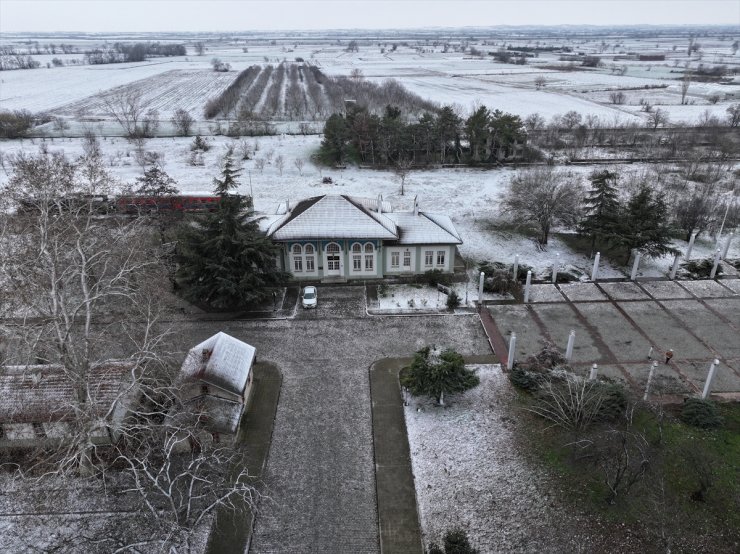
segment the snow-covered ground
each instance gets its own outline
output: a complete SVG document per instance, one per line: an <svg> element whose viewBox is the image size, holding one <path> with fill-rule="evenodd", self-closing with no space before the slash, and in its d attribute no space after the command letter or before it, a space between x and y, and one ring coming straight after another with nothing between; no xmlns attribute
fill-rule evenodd
<svg viewBox="0 0 740 554"><path fill-rule="evenodd" d="M532 552L538 542L532 538L534 529L542 529L559 517L548 498L548 491L540 470L527 463L518 450L509 402L514 393L499 365L468 366L475 370L480 378L479 386L462 394L449 397L445 408L439 407L430 399L412 398L405 410L417 499L425 547L432 541L440 543L444 533L455 526L467 531L472 543L483 552Z"/></svg>
<svg viewBox="0 0 740 554"><path fill-rule="evenodd" d="M542 249L533 239L501 225L500 203L515 173L513 169L485 170L471 168L422 170L412 172L406 180L404 196L400 195L400 183L392 171L360 169L351 166L343 170L316 167L309 161L320 145L320 138L313 136L282 136L243 138L255 152L251 160L243 162L240 191L243 195L253 193L256 210L273 214L280 202L327 194L342 194L374 198L379 194L397 210L412 210L414 197L419 196L421 210L446 214L451 217L464 241L459 252L470 261L469 268L481 261L498 261L512 263L515 255L520 255L520 262L534 267L537 274L545 275L553 265L573 266L590 275L592 263L587 257L574 251L556 235L552 236L546 249ZM212 149L204 154L204 166L189 166L191 138L160 138L147 141L145 150L163 153L163 169L176 180L183 192L203 192L212 190L213 180L219 173L220 161L226 146L236 141L221 136L209 138ZM124 184L135 185L135 179L144 173L136 161L134 147L123 138L108 138L101 141L103 155L112 174ZM12 172L6 156L20 152L37 153L42 143L41 139L0 142L0 150L6 157L5 171L0 171L0 182L6 182ZM50 152L63 151L72 159L82 154L82 139L67 138L44 141ZM643 263L641 276L666 275L670 269L672 256ZM692 258L710 257L716 248L712 239L701 237L695 243ZM602 259L600 274L603 278L629 275L629 270ZM574 178L585 177L596 167L581 166L570 169ZM727 257L740 258L740 238L734 238ZM643 171L645 166L634 164L619 168L621 173ZM272 159L261 172L255 166L255 158ZM280 155L286 163L281 174L274 161ZM333 184L322 184L322 177L332 177ZM685 251L685 241L674 241L677 247ZM300 171L293 163L300 159L304 164Z"/></svg>
<svg viewBox="0 0 740 554"><path fill-rule="evenodd" d="M413 310L446 310L448 295L424 283L423 285L391 285L384 287L383 291L378 293L378 303L374 306L369 306L370 309L376 308L380 310L396 311ZM461 302L460 307L474 307L478 299L478 290L476 281L472 276L468 283L456 283L448 287L456 292ZM501 300L507 297L484 292L483 301Z"/></svg>

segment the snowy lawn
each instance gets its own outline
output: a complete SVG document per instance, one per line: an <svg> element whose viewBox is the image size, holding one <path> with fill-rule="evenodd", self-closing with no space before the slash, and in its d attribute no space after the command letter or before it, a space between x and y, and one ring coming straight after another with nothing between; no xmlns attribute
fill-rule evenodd
<svg viewBox="0 0 740 554"><path fill-rule="evenodd" d="M445 532L453 527L460 527L467 531L472 543L483 552L532 552L531 532L548 524L555 516L540 472L526 462L518 452L510 403L515 393L498 365L468 366L476 370L481 381L479 386L463 394L449 397L447 407L438 407L429 399L413 398L405 410L415 484L425 546L431 541L440 542Z"/></svg>
<svg viewBox="0 0 740 554"><path fill-rule="evenodd" d="M402 285L388 285L379 289L377 305L368 307L381 310L396 311L421 310L446 310L448 295L426 284L415 285L410 283ZM449 287L456 292L461 302L460 307L474 307L479 299L477 285L469 282L466 293L466 283L455 283ZM511 296L493 294L484 292L483 301L490 301L512 299Z"/></svg>

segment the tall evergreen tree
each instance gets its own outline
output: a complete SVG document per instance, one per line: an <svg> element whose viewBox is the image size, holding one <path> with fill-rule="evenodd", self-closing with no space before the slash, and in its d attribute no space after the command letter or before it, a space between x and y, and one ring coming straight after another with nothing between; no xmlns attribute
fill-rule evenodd
<svg viewBox="0 0 740 554"><path fill-rule="evenodd" d="M440 155L440 163L445 163L451 141L456 147L459 142L459 135L460 119L451 106L444 106L440 111L436 120L436 131L438 142L438 151Z"/></svg>
<svg viewBox="0 0 740 554"><path fill-rule="evenodd" d="M135 191L136 194L151 196L162 196L178 194L177 182L165 172L157 166L153 166L145 171L143 176L135 179L139 186Z"/></svg>
<svg viewBox="0 0 740 554"><path fill-rule="evenodd" d="M214 191L220 198L219 208L214 213L208 214L202 220L188 223L182 226L178 242L177 259L178 264L177 279L183 290L184 297L191 301L204 303L219 309L230 308L234 309L267 298L272 288L288 276L276 268L274 261L280 249L260 232L256 222L246 220L253 204L251 198L233 194L238 187L239 170L234 165L231 155L227 154L224 159L220 178L214 178Z"/></svg>
<svg viewBox="0 0 740 554"><path fill-rule="evenodd" d="M608 170L604 170L599 172L595 172L590 175L591 188L586 194L583 204L583 211L585 215L578 225L578 233L591 238L590 248L592 256L597 242L602 243L612 243L617 236L620 211L620 206L616 184L618 177L616 173Z"/></svg>
<svg viewBox="0 0 740 554"><path fill-rule="evenodd" d="M334 113L328 119L324 128L324 136L320 148L320 155L326 162L339 163L344 163L347 147L347 143L350 137L350 133L345 118L340 114Z"/></svg>
<svg viewBox="0 0 740 554"><path fill-rule="evenodd" d="M470 151L471 161L474 163L480 162L485 156L487 141L490 131L489 127L490 121L490 112L485 106L481 106L470 115L465 122L465 130L470 146Z"/></svg>
<svg viewBox="0 0 740 554"><path fill-rule="evenodd" d="M625 264L628 263L633 248L642 250L644 255L654 257L678 253L677 249L670 246L671 230L667 217L668 208L662 193L653 193L647 186L643 186L631 196L626 207L623 211L618 228L618 242L627 249Z"/></svg>
<svg viewBox="0 0 740 554"><path fill-rule="evenodd" d="M444 405L444 395L457 392L463 392L478 385L480 381L479 377L472 371L466 368L462 356L453 350L449 349L439 352L429 347L417 351L410 366L405 369L400 383L407 388L414 395L425 395L436 399L440 405Z"/></svg>

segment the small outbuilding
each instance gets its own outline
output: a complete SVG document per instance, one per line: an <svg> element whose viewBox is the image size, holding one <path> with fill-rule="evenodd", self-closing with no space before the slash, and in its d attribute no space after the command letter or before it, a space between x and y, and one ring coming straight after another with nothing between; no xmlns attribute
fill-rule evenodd
<svg viewBox="0 0 740 554"><path fill-rule="evenodd" d="M225 333L219 332L190 350L181 368L181 392L184 402L194 407L205 419L206 424L217 441L222 433L235 438L248 403L253 381L252 367L256 359L256 348Z"/></svg>

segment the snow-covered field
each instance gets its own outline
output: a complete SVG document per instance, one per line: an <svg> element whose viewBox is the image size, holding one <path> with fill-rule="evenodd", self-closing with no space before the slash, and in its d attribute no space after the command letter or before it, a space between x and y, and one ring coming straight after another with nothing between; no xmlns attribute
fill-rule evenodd
<svg viewBox="0 0 740 554"><path fill-rule="evenodd" d="M42 65L39 69L3 71L0 77L0 108L69 113L70 109L97 107L96 95L139 82L147 100L165 116L179 107L185 107L197 118L202 118L202 109L208 99L250 65L303 59L330 75L347 75L356 68L374 82L394 77L411 90L432 101L457 105L464 114L476 103L524 116L536 111L547 118L575 109L584 116L591 114L611 123L644 120L647 114L608 103L608 91L622 88L635 106L640 98L669 108L672 121L695 121L705 109L722 116L730 103L740 98L740 77L732 73L740 67L740 55L732 55L729 42L704 38L702 57L686 58L684 39L663 43L648 43L627 39L611 52L603 52L599 41L565 39L549 41L555 46L569 46L579 53L601 56L602 68L584 70L560 61L558 53L543 52L523 66L495 62L487 53L499 50L505 44L470 44L485 53L483 57L474 57L463 51L444 51L441 43L437 45L399 41L393 51L390 45L361 41L359 52L346 52L344 45L330 40L301 44L297 38L294 44L264 42L246 47L240 41L211 43L205 55L197 56L190 47L187 56L151 59L140 63L97 65L74 65L46 68L48 55L37 56ZM728 84L692 82L687 99L692 105L680 105L680 73L688 61L691 67L724 65L729 69ZM666 54L666 61L649 62L614 60L617 54L646 53ZM233 70L225 75L212 73L210 63L214 56L231 65ZM536 90L535 78L543 76L547 82L543 90ZM708 97L715 94L721 97L717 104L709 104ZM625 75L614 74L614 65L626 69ZM524 46L533 47L534 43L526 41L508 41ZM81 50L96 46L93 40L80 46ZM72 56L82 61L83 54Z"/></svg>
<svg viewBox="0 0 740 554"><path fill-rule="evenodd" d="M468 366L475 370L480 378L479 386L463 394L449 397L446 408L439 407L430 399L412 398L405 410L417 499L425 547L432 541L440 543L445 532L456 526L468 532L471 543L485 553L502 552L532 552L542 541L534 538L561 517L552 507L542 473L526 461L518 451L510 402L514 392L498 365ZM553 536L552 547L557 546Z"/></svg>
<svg viewBox="0 0 740 554"><path fill-rule="evenodd" d="M499 205L516 170L510 169L484 170L471 168L422 170L412 172L406 180L405 195L401 196L399 181L391 171L359 169L351 166L344 170L319 168L309 162L310 156L319 148L320 140L317 136L277 136L244 139L254 151L253 159L243 162L239 193L253 194L256 211L274 213L280 202L327 194L339 194L375 198L380 194L398 210L412 210L414 197L419 196L421 210L449 214L464 240L460 253L470 260L469 269L482 260L512 263L515 255L520 255L520 262L534 267L537 273L547 273L554 263L560 266L571 265L590 275L592 262L572 249L556 235L552 236L546 249L541 249L533 239L501 225ZM232 144L234 139L219 136L210 138L212 149L204 154L204 166L189 166L191 138L159 138L146 141L146 150L163 153L163 169L178 182L183 192L209 192L220 169L220 160L227 145ZM135 158L133 146L124 139L110 137L101 141L102 152L112 174L124 184L135 185L135 179L143 173ZM67 138L44 141L50 152L63 151L72 159L82 154L82 139ZM0 151L6 156L21 152L36 154L42 143L41 139L0 142ZM670 269L672 257L642 262L641 276L665 275ZM695 244L692 257L710 257L716 248L712 239L700 237ZM629 270L602 259L600 274L603 278L629 275ZM740 237L731 243L728 258L740 258ZM571 169L575 177L588 175L595 167L579 166ZM255 166L255 158L272 159L261 172ZM618 168L623 173L644 170L639 164ZM11 169L6 160L6 171L0 171L0 182L7 182ZM285 163L282 176L274 161L280 155ZM677 248L686 249L686 241L674 241ZM322 177L332 177L333 184L322 184ZM305 164L300 171L293 163L301 159Z"/></svg>

